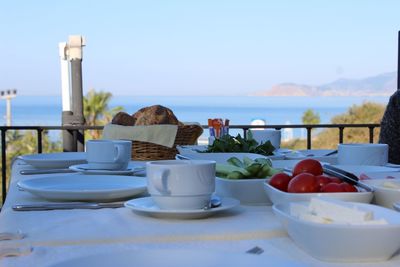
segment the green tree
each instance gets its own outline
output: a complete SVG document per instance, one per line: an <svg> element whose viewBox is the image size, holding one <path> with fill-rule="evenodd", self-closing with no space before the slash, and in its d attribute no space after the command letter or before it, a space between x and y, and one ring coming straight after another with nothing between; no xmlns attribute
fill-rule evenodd
<svg viewBox="0 0 400 267"><path fill-rule="evenodd" d="M114 115L118 112L123 110L123 108L119 106L109 109L108 105L111 98L112 98L112 94L108 92L102 92L104 91L97 92L92 88L83 99L84 115L86 121L86 125L91 126L98 126L103 125L109 123ZM101 135L101 131L95 130L91 131L85 131L85 139L98 139Z"/></svg>
<svg viewBox="0 0 400 267"><path fill-rule="evenodd" d="M375 123L380 123L384 113L385 106L381 104L370 102L366 102L361 105L354 105L348 109L346 113L335 116L331 120L331 124L352 124ZM331 129L326 129L313 136L312 143L312 148L317 148L336 149L339 142L339 131L336 127ZM369 142L369 129L365 128L353 128L345 127L343 141L347 143L354 143ZM299 139L295 139L282 144L283 147L287 147L293 149L306 149L306 140ZM377 127L374 131L375 142L379 134L379 130Z"/></svg>
<svg viewBox="0 0 400 267"><path fill-rule="evenodd" d="M319 114L315 112L311 109L307 109L304 113L302 117L302 120L303 124L319 124L320 122L320 118Z"/></svg>
<svg viewBox="0 0 400 267"><path fill-rule="evenodd" d="M11 165L13 160L17 157L21 155L28 154L37 153L37 146L38 148L37 139L37 135L36 131L29 131L10 130L6 132L6 156L7 154L6 163L6 170L7 184L3 186L8 186L9 181L11 173ZM48 134L48 131L44 131L42 134L42 146L43 152L61 152L62 150L61 142L52 142Z"/></svg>
<svg viewBox="0 0 400 267"><path fill-rule="evenodd" d="M345 114L337 115L331 119L331 124L352 124L375 123L380 123L384 113L385 106L381 104L370 102L366 102L361 105L354 105L348 109L348 110ZM327 129L320 133L313 142L313 147L318 148L337 148L337 144L339 143L339 134L338 129ZM343 142L348 143L362 143L369 142L369 129L365 128L346 128L344 131ZM375 143L379 135L380 129L376 128L374 131Z"/></svg>

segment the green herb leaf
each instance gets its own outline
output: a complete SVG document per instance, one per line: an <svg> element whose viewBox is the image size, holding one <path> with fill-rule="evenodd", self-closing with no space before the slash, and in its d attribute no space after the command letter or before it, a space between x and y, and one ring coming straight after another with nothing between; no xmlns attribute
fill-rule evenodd
<svg viewBox="0 0 400 267"><path fill-rule="evenodd" d="M272 155L275 148L270 141L263 143L259 144L252 136L251 131L250 131L247 139L242 138L240 134L235 137L229 135L225 135L215 140L213 144L208 146L207 150L203 151L204 152L243 152L254 153L263 155L267 156Z"/></svg>

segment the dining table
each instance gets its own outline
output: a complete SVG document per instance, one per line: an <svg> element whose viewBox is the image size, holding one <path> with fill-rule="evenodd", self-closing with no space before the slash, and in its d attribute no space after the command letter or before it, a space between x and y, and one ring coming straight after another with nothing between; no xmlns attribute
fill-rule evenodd
<svg viewBox="0 0 400 267"><path fill-rule="evenodd" d="M0 266L20 267L33 266L137 266L206 266L352 266L400 266L400 253L395 254L390 260L377 262L333 262L321 261L311 256L293 242L274 213L271 205L256 205L242 204L230 209L224 210L203 218L192 219L184 218L156 217L149 215L136 213L126 207L113 208L30 211L13 211L13 205L24 203L37 203L50 202L21 189L17 186L18 182L37 177L50 177L56 174L42 174L22 175L21 171L36 168L17 158L12 164L11 176L6 199L0 214L0 238L2 233L18 233L20 237L0 241L0 255L9 250L18 251L14 256L0 256ZM70 179L76 173L59 173L57 175ZM146 193L126 199L145 197ZM132 161L131 164L145 164ZM318 242L324 242L323 235Z"/></svg>

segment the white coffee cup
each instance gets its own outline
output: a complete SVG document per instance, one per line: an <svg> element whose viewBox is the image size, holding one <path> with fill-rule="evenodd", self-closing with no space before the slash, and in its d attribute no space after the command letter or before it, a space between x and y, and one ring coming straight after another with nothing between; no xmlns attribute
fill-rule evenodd
<svg viewBox="0 0 400 267"><path fill-rule="evenodd" d="M270 129L253 129L251 130L250 130L253 137L260 145L261 141L263 143L267 142L269 140L271 143L275 148L275 149L279 149L280 148L281 138L281 132L280 130Z"/></svg>
<svg viewBox="0 0 400 267"><path fill-rule="evenodd" d="M343 165L371 165L382 166L388 163L388 144L363 143L349 143L347 144L338 144L338 164Z"/></svg>
<svg viewBox="0 0 400 267"><path fill-rule="evenodd" d="M86 153L88 165L88 168L93 169L121 170L127 169L129 161L131 160L131 152L132 142L128 140L90 140L86 142Z"/></svg>
<svg viewBox="0 0 400 267"><path fill-rule="evenodd" d="M162 160L158 161L146 162L147 181L148 191L155 202L161 209L176 210L190 210L203 208L208 204L215 189L215 161L205 160Z"/></svg>

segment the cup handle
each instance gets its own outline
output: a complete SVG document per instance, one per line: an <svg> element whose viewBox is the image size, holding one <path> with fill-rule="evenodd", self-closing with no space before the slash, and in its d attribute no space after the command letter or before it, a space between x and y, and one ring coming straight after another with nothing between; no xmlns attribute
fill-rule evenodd
<svg viewBox="0 0 400 267"><path fill-rule="evenodd" d="M157 169L159 170L155 170L153 174L154 179L152 179L154 187L161 193L167 194L171 193L170 192L167 187L167 183L169 171L168 169Z"/></svg>
<svg viewBox="0 0 400 267"><path fill-rule="evenodd" d="M114 162L118 162L122 161L123 157L126 153L125 154L126 147L122 145L118 144L115 144L116 154L116 156L114 158Z"/></svg>

